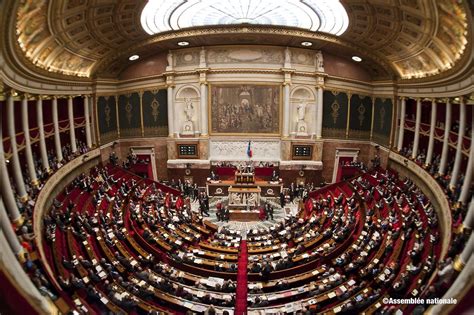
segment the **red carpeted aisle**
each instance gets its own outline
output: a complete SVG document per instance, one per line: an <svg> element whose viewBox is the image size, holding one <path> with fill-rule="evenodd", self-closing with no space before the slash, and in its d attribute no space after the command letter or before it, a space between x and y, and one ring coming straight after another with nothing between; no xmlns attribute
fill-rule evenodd
<svg viewBox="0 0 474 315"><path fill-rule="evenodd" d="M236 295L236 305L234 314L238 315L247 314L247 266L248 262L247 247L246 240L242 240L240 246L240 254L238 264L237 282Z"/></svg>

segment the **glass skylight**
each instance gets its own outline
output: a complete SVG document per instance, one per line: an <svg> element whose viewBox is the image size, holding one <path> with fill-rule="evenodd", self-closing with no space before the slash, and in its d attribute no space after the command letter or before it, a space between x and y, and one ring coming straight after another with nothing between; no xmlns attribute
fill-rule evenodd
<svg viewBox="0 0 474 315"><path fill-rule="evenodd" d="M151 35L163 32L198 26L213 25L232 25L246 23L254 24L288 26L337 35L342 35L348 27L349 21L346 10L338 0L149 0L141 13L141 23L144 30Z"/></svg>

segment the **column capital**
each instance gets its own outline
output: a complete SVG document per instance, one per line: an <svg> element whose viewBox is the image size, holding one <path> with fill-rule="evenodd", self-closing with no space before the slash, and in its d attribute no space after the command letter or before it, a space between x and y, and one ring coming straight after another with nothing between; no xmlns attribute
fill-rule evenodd
<svg viewBox="0 0 474 315"><path fill-rule="evenodd" d="M43 100L43 95L36 95L35 99L39 101L39 100Z"/></svg>
<svg viewBox="0 0 474 315"><path fill-rule="evenodd" d="M9 90L5 90L4 93L5 97L10 98L8 97L13 97L19 94L13 89L7 89Z"/></svg>

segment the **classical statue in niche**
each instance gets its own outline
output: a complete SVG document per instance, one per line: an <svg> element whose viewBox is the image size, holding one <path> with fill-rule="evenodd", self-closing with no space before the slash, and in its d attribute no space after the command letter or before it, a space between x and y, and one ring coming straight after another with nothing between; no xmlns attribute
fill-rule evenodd
<svg viewBox="0 0 474 315"><path fill-rule="evenodd" d="M306 104L304 103L300 103L297 107L298 122L299 121L303 121L305 120L306 110Z"/></svg>
<svg viewBox="0 0 474 315"><path fill-rule="evenodd" d="M324 71L323 56L321 52L322 51L318 51L315 55L315 59L316 69L318 71Z"/></svg>
<svg viewBox="0 0 474 315"><path fill-rule="evenodd" d="M192 121L193 116L194 114L194 107L192 102L190 98L186 98L185 101L185 109L186 121Z"/></svg>
<svg viewBox="0 0 474 315"><path fill-rule="evenodd" d="M298 136L307 136L307 124L305 120L307 104L302 102L297 107L297 118L298 118L296 134Z"/></svg>
<svg viewBox="0 0 474 315"><path fill-rule="evenodd" d="M183 125L183 135L193 135L194 133L194 128L192 120L194 115L194 107L191 99L189 98L185 98L185 104L184 111L186 119Z"/></svg>
<svg viewBox="0 0 474 315"><path fill-rule="evenodd" d="M169 71L173 69L173 55L171 51L169 51L167 55L167 60L168 66L166 68L167 71Z"/></svg>

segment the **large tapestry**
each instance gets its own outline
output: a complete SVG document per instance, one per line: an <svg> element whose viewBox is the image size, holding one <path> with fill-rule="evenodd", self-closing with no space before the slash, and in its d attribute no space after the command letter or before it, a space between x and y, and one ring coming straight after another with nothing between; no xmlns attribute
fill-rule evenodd
<svg viewBox="0 0 474 315"><path fill-rule="evenodd" d="M120 138L132 137L141 137L141 123L140 100L140 96L138 92L134 92L129 94L119 95L118 99Z"/></svg>
<svg viewBox="0 0 474 315"><path fill-rule="evenodd" d="M323 128L322 133L323 137L328 138L345 138L346 134L347 125L348 109L348 95L344 92L333 91L325 90L323 96Z"/></svg>
<svg viewBox="0 0 474 315"><path fill-rule="evenodd" d="M280 116L281 90L280 86L272 85L214 85L210 87L211 93L211 133L218 134L231 134L235 133L244 134L280 134Z"/></svg>
<svg viewBox="0 0 474 315"><path fill-rule="evenodd" d="M142 99L143 112L144 132L145 136L168 136L168 120L167 97L167 89L159 89L157 90L144 91Z"/></svg>
<svg viewBox="0 0 474 315"><path fill-rule="evenodd" d="M100 137L100 143L103 144L110 142L118 138L117 127L117 116L116 100L115 96L99 96L97 100L98 123L99 127Z"/></svg>
<svg viewBox="0 0 474 315"><path fill-rule="evenodd" d="M370 140L370 134L372 119L372 101L371 97L355 94L351 96L350 103L349 133L348 135L350 139Z"/></svg>
<svg viewBox="0 0 474 315"><path fill-rule="evenodd" d="M373 137L374 141L378 143L388 147L390 143L390 138L392 127L392 119L393 103L391 98L376 98L374 106L374 114Z"/></svg>

